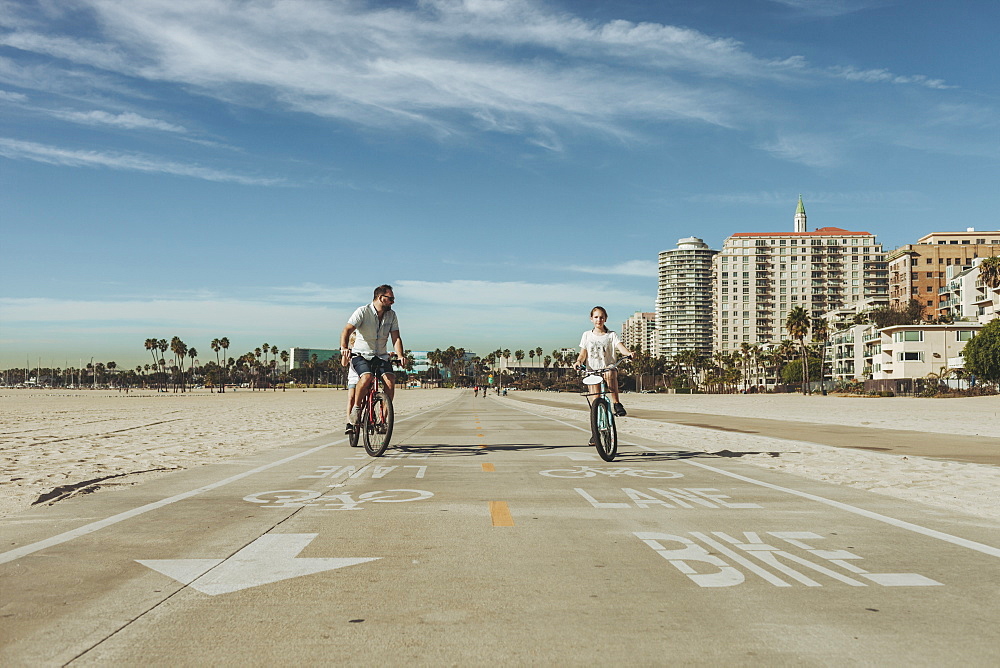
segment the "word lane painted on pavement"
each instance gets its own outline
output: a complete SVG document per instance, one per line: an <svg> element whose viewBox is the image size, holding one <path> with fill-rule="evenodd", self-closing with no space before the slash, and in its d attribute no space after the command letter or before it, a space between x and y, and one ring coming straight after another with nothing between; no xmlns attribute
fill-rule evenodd
<svg viewBox="0 0 1000 668"><path fill-rule="evenodd" d="M290 509L312 507L324 510L363 510L365 504L376 503L396 503L420 501L432 498L434 494L430 491L411 489L391 489L366 492L355 495L348 492L337 493L308 490L277 490L261 492L247 496L242 500L259 505L263 508L280 509Z"/></svg>
<svg viewBox="0 0 1000 668"><path fill-rule="evenodd" d="M387 466L376 465L369 467L341 466L319 466L312 473L299 476L299 479L335 478L339 477L356 479L369 476L373 479L380 479L391 473L396 472L396 475L403 474L408 475L412 473L414 478L424 478L427 469L427 465L395 465Z"/></svg>
<svg viewBox="0 0 1000 668"><path fill-rule="evenodd" d="M864 557L844 549L824 549L815 546L822 536L810 531L767 532L764 536L757 532L743 532L741 538L722 532L690 532L685 535L654 532L633 532L636 536L684 575L700 587L728 587L743 584L749 575L755 575L776 587L793 587L795 582L808 587L822 587L821 581L863 588L872 584L889 587L903 586L918 587L943 585L941 583L916 573L870 572L857 564Z"/></svg>
<svg viewBox="0 0 1000 668"><path fill-rule="evenodd" d="M731 497L714 488L647 488L649 493L630 488L620 488L628 501L608 500L601 500L594 494L602 494L602 498L609 499L608 492L593 494L581 488L573 489L596 509L625 509L632 508L647 509L651 508L676 509L708 508L713 509L761 509L759 504L730 501Z"/></svg>

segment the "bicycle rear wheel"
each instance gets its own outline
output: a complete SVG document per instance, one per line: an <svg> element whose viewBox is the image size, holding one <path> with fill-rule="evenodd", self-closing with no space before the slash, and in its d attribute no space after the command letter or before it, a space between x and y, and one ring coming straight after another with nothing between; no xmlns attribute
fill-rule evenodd
<svg viewBox="0 0 1000 668"><path fill-rule="evenodd" d="M388 446L392 435L394 415L391 399L382 392L375 396L375 403L370 409L363 412L361 431L363 435L365 450L370 456L377 457L382 455Z"/></svg>
<svg viewBox="0 0 1000 668"><path fill-rule="evenodd" d="M599 454L604 461L613 461L617 453L618 441L616 428L610 403L604 396L595 399L591 407L591 418L592 432L596 437L596 447Z"/></svg>

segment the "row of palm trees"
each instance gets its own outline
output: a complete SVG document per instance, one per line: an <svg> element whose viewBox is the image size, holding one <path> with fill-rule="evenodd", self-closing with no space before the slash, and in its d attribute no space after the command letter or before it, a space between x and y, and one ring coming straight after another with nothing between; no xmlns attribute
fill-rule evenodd
<svg viewBox="0 0 1000 668"><path fill-rule="evenodd" d="M152 357L152 365L144 365L147 374L152 370L155 376L151 383L166 391L168 380L175 391L184 392L193 380L196 372L200 372L211 387L222 393L235 379L246 380L252 389L276 385L281 371L278 365L279 360L287 367L289 352L267 343L238 357L229 357L230 340L226 337L212 339L210 346L216 355L216 361L197 367L198 350L190 347L175 335L168 344L167 339L147 338L143 344ZM167 349L174 355L169 363L166 354ZM137 373L142 373L143 366L136 368ZM185 359L189 363L185 370Z"/></svg>

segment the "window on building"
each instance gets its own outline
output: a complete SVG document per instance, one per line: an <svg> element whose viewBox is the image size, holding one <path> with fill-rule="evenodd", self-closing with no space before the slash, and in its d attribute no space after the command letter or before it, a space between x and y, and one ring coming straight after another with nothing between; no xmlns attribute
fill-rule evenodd
<svg viewBox="0 0 1000 668"><path fill-rule="evenodd" d="M958 330L956 334L957 341L970 341L973 337L975 333L973 330Z"/></svg>
<svg viewBox="0 0 1000 668"><path fill-rule="evenodd" d="M921 351L906 351L897 353L897 361L923 361L924 357L924 353Z"/></svg>
<svg viewBox="0 0 1000 668"><path fill-rule="evenodd" d="M919 330L914 331L910 330L908 331L898 331L894 333L894 341L898 342L911 341L919 342L924 340L923 335L923 331Z"/></svg>

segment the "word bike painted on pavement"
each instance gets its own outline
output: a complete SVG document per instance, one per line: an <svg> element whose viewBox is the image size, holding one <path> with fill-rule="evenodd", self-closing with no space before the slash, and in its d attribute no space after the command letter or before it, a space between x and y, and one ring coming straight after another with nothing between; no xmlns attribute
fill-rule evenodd
<svg viewBox="0 0 1000 668"><path fill-rule="evenodd" d="M844 549L827 550L814 547L815 542L822 539L821 535L809 531L791 532L783 531L766 533L786 545L776 544L755 532L744 532L741 539L722 532L712 532L711 536L698 531L682 535L653 532L633 532L636 536L692 581L701 587L727 587L743 584L749 572L778 587L792 587L794 582L810 587L824 586L813 577L855 587L865 587L872 583L885 587L905 586L918 587L943 585L941 583L916 573L872 573L854 563L864 558ZM805 552L806 557L794 552Z"/></svg>

